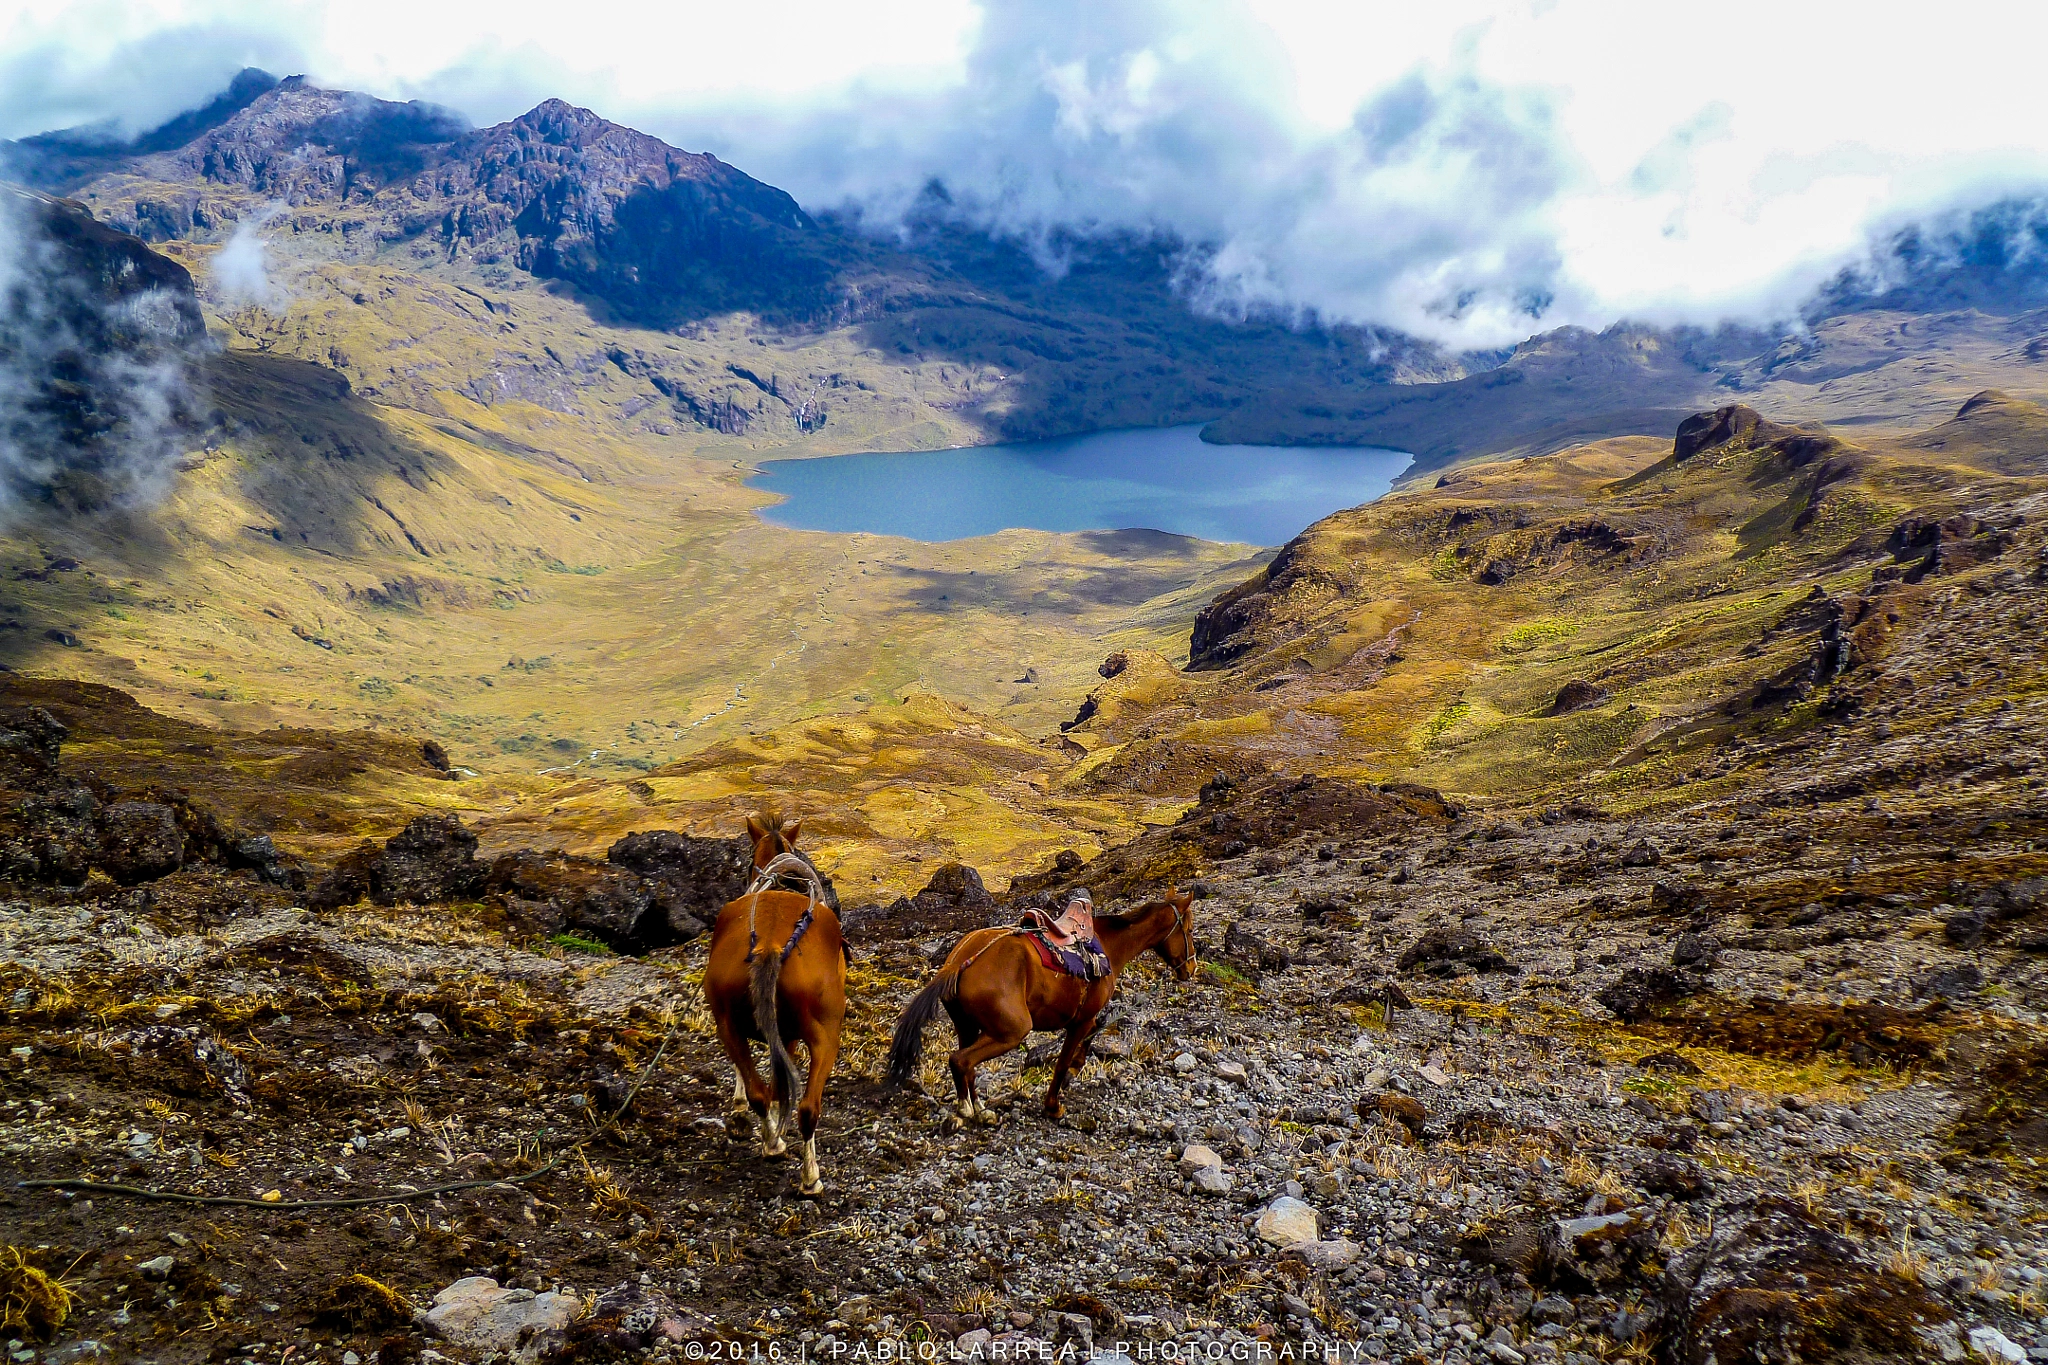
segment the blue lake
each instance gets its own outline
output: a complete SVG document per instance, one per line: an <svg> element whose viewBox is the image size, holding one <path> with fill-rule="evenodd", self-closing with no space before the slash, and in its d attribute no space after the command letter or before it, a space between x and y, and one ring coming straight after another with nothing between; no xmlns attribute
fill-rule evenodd
<svg viewBox="0 0 2048 1365"><path fill-rule="evenodd" d="M1213 445L1200 441L1198 424L1178 427L1112 431L1047 441L902 453L871 453L764 462L749 484L785 499L760 511L766 521L795 529L876 533L933 542L979 536L1012 527L1057 531L1148 529L1225 542L1278 546L1328 513L1377 499L1411 461L1407 453L1372 447L1318 448Z"/></svg>

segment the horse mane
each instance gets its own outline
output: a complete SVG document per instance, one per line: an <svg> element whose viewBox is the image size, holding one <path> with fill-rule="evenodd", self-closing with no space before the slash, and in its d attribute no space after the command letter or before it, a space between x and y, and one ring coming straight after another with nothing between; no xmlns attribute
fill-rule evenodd
<svg viewBox="0 0 2048 1365"><path fill-rule="evenodd" d="M1142 903L1136 910L1127 912L1107 912L1095 914L1093 918L1096 925L1113 929L1126 929L1136 924L1138 920L1167 905L1167 900L1163 899Z"/></svg>
<svg viewBox="0 0 2048 1365"><path fill-rule="evenodd" d="M751 819L759 822L770 834L781 834L788 819L777 806L770 804L752 813Z"/></svg>

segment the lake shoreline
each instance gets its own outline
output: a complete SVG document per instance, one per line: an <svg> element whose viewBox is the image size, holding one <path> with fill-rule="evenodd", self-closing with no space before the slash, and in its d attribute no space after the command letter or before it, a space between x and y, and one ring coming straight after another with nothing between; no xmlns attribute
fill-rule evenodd
<svg viewBox="0 0 2048 1365"><path fill-rule="evenodd" d="M1389 492L1413 462L1408 453L1373 447L1222 446L1200 440L1203 423L1161 428L1123 428L1052 440L902 452L875 452L761 461L746 486L779 496L756 511L764 522L790 529L897 536L932 543L975 538L1005 530L1116 533L1150 532L1269 549L1334 511L1371 502Z"/></svg>

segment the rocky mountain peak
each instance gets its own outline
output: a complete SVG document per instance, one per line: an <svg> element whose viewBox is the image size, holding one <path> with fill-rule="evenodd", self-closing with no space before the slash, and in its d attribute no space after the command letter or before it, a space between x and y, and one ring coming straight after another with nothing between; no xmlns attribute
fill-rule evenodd
<svg viewBox="0 0 2048 1365"><path fill-rule="evenodd" d="M467 122L441 107L418 101L399 104L352 92L323 89L296 75L278 83L218 125L184 145L144 159L135 169L161 181L200 180L305 203L373 195L388 185L426 169L436 151L467 132Z"/></svg>

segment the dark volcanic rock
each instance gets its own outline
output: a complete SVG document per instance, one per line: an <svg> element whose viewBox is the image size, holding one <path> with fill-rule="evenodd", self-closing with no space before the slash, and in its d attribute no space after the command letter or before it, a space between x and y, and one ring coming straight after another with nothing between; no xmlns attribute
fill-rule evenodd
<svg viewBox="0 0 2048 1365"><path fill-rule="evenodd" d="M1666 1152L1655 1156L1640 1176L1642 1187L1649 1194L1666 1196L1685 1201L1699 1198L1711 1192L1712 1183L1704 1167L1696 1161L1678 1154Z"/></svg>
<svg viewBox="0 0 2048 1365"><path fill-rule="evenodd" d="M313 909L339 908L366 899L380 905L417 904L473 899L482 887L487 870L475 860L477 837L454 816L419 816L380 848L368 840L338 861L328 876L307 896Z"/></svg>
<svg viewBox="0 0 2048 1365"><path fill-rule="evenodd" d="M606 853L606 862L641 876L654 885L655 903L666 918L673 941L686 941L712 925L723 906L744 893L751 879L752 845L746 837L700 837L669 830L633 832L614 843ZM825 902L837 915L842 907L832 880L819 873Z"/></svg>
<svg viewBox="0 0 2048 1365"><path fill-rule="evenodd" d="M101 849L96 863L113 879L126 885L155 879L178 869L184 862L184 840L175 811L169 806L151 802L125 801L106 806L99 815Z"/></svg>
<svg viewBox="0 0 2048 1365"><path fill-rule="evenodd" d="M1664 1273L1655 1280L1650 1305L1661 1340L1658 1358L1680 1365L1739 1360L1923 1360L1941 1357L1919 1333L1949 1320L1951 1315L1914 1283L1885 1272L1870 1259L1865 1246L1822 1227L1791 1200L1770 1196L1745 1215L1721 1214L1712 1235L1672 1256Z"/></svg>
<svg viewBox="0 0 2048 1365"><path fill-rule="evenodd" d="M1508 970L1508 960L1466 928L1438 928L1426 931L1402 953L1397 965L1402 972L1420 971L1430 975L1447 976Z"/></svg>
<svg viewBox="0 0 2048 1365"><path fill-rule="evenodd" d="M623 951L638 951L675 941L666 916L656 908L656 886L635 873L597 861L551 852L520 850L502 855L493 863L482 887L485 894L502 898L508 908L545 934L571 930Z"/></svg>
<svg viewBox="0 0 2048 1365"><path fill-rule="evenodd" d="M1286 971L1292 967L1292 957L1285 947L1255 934L1240 921L1233 921L1227 928L1223 941L1223 955L1244 968L1256 979L1260 973Z"/></svg>
<svg viewBox="0 0 2048 1365"><path fill-rule="evenodd" d="M1672 961L1674 966L1699 970L1711 970L1717 959L1720 946L1717 940L1709 936L1688 931L1680 934L1673 946Z"/></svg>
<svg viewBox="0 0 2048 1365"><path fill-rule="evenodd" d="M1615 981L1597 993L1595 999L1624 1022L1634 1023L1648 1017L1653 1008L1695 995L1704 987L1700 976L1695 973L1656 966L1629 968Z"/></svg>
<svg viewBox="0 0 2048 1365"><path fill-rule="evenodd" d="M1595 706L1608 699L1611 693L1591 682L1580 679L1574 679L1565 683L1558 691L1549 709L1549 714L1554 716L1567 714Z"/></svg>
<svg viewBox="0 0 2048 1365"><path fill-rule="evenodd" d="M67 728L41 706L0 710L0 787L31 792L45 791L57 775L61 743L68 733Z"/></svg>
<svg viewBox="0 0 2048 1365"><path fill-rule="evenodd" d="M872 938L924 938L936 935L950 938L987 925L999 918L994 897L987 891L978 870L956 862L939 866L925 887L913 897L901 897L886 907L867 907L848 914L844 927L849 935L857 934ZM1045 896L1047 903L1056 897Z"/></svg>
<svg viewBox="0 0 2048 1365"><path fill-rule="evenodd" d="M1982 971L1974 965L1963 964L1933 972L1916 982L1916 993L1927 998L1955 1000L1965 999L1976 994L1983 989L1985 979Z"/></svg>

